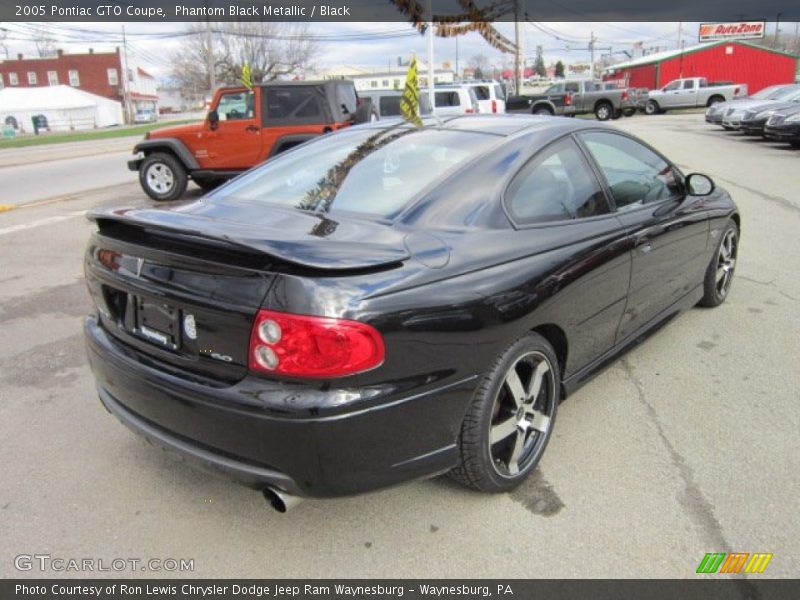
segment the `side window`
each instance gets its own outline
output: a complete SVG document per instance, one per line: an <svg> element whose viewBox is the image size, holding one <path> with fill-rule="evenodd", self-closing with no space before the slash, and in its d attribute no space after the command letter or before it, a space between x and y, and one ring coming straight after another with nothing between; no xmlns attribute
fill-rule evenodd
<svg viewBox="0 0 800 600"><path fill-rule="evenodd" d="M489 100L491 99L489 87L487 86L476 86L472 89L474 89L476 96L478 100Z"/></svg>
<svg viewBox="0 0 800 600"><path fill-rule="evenodd" d="M554 84L545 90L544 94L554 94L561 93L563 90L563 84Z"/></svg>
<svg viewBox="0 0 800 600"><path fill-rule="evenodd" d="M253 91L238 91L223 94L220 98L217 108L220 121L227 121L249 119L254 118L254 99L255 95Z"/></svg>
<svg viewBox="0 0 800 600"><path fill-rule="evenodd" d="M601 132L589 132L580 134L582 140L588 148L606 179L618 209L624 210L676 197L682 195L682 184L673 167L662 158L645 146L634 140L623 135Z"/></svg>
<svg viewBox="0 0 800 600"><path fill-rule="evenodd" d="M685 80L683 83L683 89L690 89L688 90L694 89L694 84L693 80Z"/></svg>
<svg viewBox="0 0 800 600"><path fill-rule="evenodd" d="M565 84L565 91L571 93L578 93L580 88L580 86L578 82L571 82Z"/></svg>
<svg viewBox="0 0 800 600"><path fill-rule="evenodd" d="M498 100L505 100L505 98L502 87L499 85L495 85L494 87L495 91L495 95Z"/></svg>
<svg viewBox="0 0 800 600"><path fill-rule="evenodd" d="M384 96L379 98L379 112L380 116L397 116L401 115L400 104L401 96Z"/></svg>
<svg viewBox="0 0 800 600"><path fill-rule="evenodd" d="M681 82L680 80L676 80L671 82L663 88L665 92L666 91L672 91L677 90L680 88Z"/></svg>
<svg viewBox="0 0 800 600"><path fill-rule="evenodd" d="M520 225L584 218L609 213L609 208L601 189L590 168L574 141L567 139L551 145L531 160L517 175L510 185L506 193L506 206L514 221Z"/></svg>
<svg viewBox="0 0 800 600"><path fill-rule="evenodd" d="M437 107L447 107L460 106L460 101L458 92L454 91L441 92L435 92L435 102Z"/></svg>
<svg viewBox="0 0 800 600"><path fill-rule="evenodd" d="M319 89L313 86L287 86L285 87L271 87L263 88L263 109L265 125L273 122L310 123L319 123L325 121L319 101L321 95Z"/></svg>

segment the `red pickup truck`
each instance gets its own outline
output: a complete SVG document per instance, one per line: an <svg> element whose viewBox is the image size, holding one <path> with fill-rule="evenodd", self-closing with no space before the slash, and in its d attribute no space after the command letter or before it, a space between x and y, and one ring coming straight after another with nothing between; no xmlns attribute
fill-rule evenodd
<svg viewBox="0 0 800 600"><path fill-rule="evenodd" d="M352 81L329 81L272 82L251 88L239 87L217 89L206 118L203 122L160 129L150 132L133 148L137 158L128 162L129 170L138 171L142 188L152 199L165 201L178 199L185 191L190 178L203 189L209 189L277 154L315 137L353 124L378 119L377 112L370 101L359 101Z"/></svg>

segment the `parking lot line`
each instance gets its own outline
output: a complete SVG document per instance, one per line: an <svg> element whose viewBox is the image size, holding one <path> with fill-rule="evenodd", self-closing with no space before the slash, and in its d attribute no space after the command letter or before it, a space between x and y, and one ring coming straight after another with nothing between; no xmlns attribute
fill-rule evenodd
<svg viewBox="0 0 800 600"><path fill-rule="evenodd" d="M65 215L59 215L48 217L25 223L0 229L0 236L17 232L45 225L63 221L78 216L84 215L87 211L83 210L79 211L74 211Z"/></svg>

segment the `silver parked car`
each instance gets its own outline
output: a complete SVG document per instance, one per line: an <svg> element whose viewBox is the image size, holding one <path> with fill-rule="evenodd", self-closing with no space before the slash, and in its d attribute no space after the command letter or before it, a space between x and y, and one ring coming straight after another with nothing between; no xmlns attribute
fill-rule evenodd
<svg viewBox="0 0 800 600"><path fill-rule="evenodd" d="M762 89L748 97L733 100L715 104L711 106L706 110L705 117L706 122L716 125L720 125L728 129L732 128L723 124L723 118L728 111L732 109L737 110L744 110L761 103L772 100L780 100L787 98L800 89L800 84L780 84L767 87Z"/></svg>

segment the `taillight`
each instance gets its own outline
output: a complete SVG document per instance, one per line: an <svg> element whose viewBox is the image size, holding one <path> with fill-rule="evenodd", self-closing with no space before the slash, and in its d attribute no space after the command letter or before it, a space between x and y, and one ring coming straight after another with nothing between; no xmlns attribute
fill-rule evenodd
<svg viewBox="0 0 800 600"><path fill-rule="evenodd" d="M473 114L476 112L474 108L466 108L465 111L466 114Z"/></svg>
<svg viewBox="0 0 800 600"><path fill-rule="evenodd" d="M628 100L629 96L629 94L627 90L624 90L621 95L621 100L626 101L624 100Z"/></svg>
<svg viewBox="0 0 800 600"><path fill-rule="evenodd" d="M372 327L362 322L332 318L298 315L261 309L256 315L250 338L249 363L250 369L261 372L312 378L341 377L365 371L380 365L384 361L385 349L381 335Z"/></svg>
<svg viewBox="0 0 800 600"><path fill-rule="evenodd" d="M491 103L492 113L497 113L497 102L496 100L492 100Z"/></svg>
<svg viewBox="0 0 800 600"><path fill-rule="evenodd" d="M572 105L572 95L570 94L566 94L564 100L564 104L565 106L569 106Z"/></svg>
<svg viewBox="0 0 800 600"><path fill-rule="evenodd" d="M740 91L740 89L739 87L735 87L734 91L734 95L738 95Z"/></svg>

